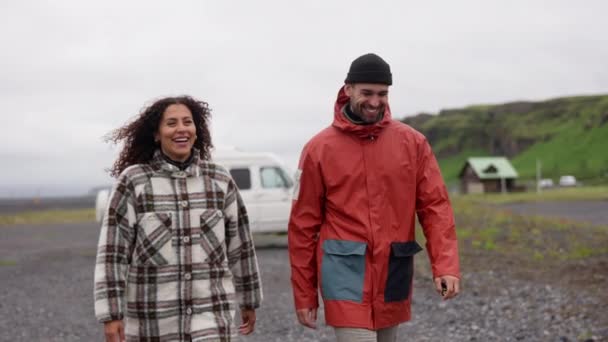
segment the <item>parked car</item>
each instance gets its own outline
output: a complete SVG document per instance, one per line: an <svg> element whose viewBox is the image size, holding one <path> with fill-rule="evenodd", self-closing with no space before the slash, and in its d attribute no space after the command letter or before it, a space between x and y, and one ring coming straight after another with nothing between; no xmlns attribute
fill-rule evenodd
<svg viewBox="0 0 608 342"><path fill-rule="evenodd" d="M575 177L571 175L563 175L565 176L561 176L559 180L559 185L563 187L574 186L578 185L577 184L577 181Z"/></svg>
<svg viewBox="0 0 608 342"><path fill-rule="evenodd" d="M539 184L540 188L550 188L554 187L554 183L552 179L540 179Z"/></svg>
<svg viewBox="0 0 608 342"><path fill-rule="evenodd" d="M287 232L288 223L291 206L291 195L294 184L287 168L277 155L269 153L259 153L245 152L232 148L228 149L215 150L212 154L213 161L223 166L229 171L237 186L247 209L250 227L251 231L255 233L264 233ZM111 190L104 189L99 191L96 198L96 218L98 222L102 222Z"/></svg>

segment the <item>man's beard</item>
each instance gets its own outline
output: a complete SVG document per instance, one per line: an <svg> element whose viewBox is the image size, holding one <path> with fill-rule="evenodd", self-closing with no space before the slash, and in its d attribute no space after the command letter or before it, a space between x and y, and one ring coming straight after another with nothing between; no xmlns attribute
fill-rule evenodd
<svg viewBox="0 0 608 342"><path fill-rule="evenodd" d="M352 104L351 102L350 107L352 112L360 118L360 120L366 123L374 123L380 120L385 109L385 105L380 105L373 109L377 109L374 114L370 116L371 113L366 113L365 109L366 105L364 104Z"/></svg>

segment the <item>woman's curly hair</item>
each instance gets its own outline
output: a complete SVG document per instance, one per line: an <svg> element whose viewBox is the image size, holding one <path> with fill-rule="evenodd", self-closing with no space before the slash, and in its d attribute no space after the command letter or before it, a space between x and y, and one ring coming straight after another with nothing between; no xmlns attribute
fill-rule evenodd
<svg viewBox="0 0 608 342"><path fill-rule="evenodd" d="M192 114L196 129L196 134L197 138L193 146L199 150L201 159L206 160L210 160L210 149L213 147L209 130L210 110L207 102L199 101L189 96L181 96L163 98L144 108L136 118L131 122L111 132L106 139L116 144L124 140L124 145L117 159L110 170L111 176L117 177L128 167L135 164L146 163L150 161L153 157L154 153L158 146L154 139L155 134L158 130L162 115L169 106L175 104L181 104L186 106Z"/></svg>

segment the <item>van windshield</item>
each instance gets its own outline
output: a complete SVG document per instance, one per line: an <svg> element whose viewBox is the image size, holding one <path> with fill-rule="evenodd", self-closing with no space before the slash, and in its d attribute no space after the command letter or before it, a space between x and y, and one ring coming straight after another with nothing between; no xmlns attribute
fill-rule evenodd
<svg viewBox="0 0 608 342"><path fill-rule="evenodd" d="M260 172L261 182L263 188L290 188L293 184L291 180L287 175L281 168L275 167L262 167Z"/></svg>

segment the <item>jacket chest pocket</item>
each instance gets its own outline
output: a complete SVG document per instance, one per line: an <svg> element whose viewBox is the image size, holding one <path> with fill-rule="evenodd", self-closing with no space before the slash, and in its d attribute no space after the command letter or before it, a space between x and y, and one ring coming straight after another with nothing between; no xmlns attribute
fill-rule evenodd
<svg viewBox="0 0 608 342"><path fill-rule="evenodd" d="M335 300L350 300L358 302L362 302L365 271L365 256L367 244L362 242L335 240L325 240L323 243L323 253L321 271L322 292L324 299Z"/></svg>
<svg viewBox="0 0 608 342"><path fill-rule="evenodd" d="M206 262L213 264L222 264L227 258L225 240L225 226L224 215L221 210L211 209L205 211L200 217L200 225L201 229L200 244L206 256Z"/></svg>
<svg viewBox="0 0 608 342"><path fill-rule="evenodd" d="M391 243L391 251L389 259L389 263L388 274L385 291L385 302L403 301L409 297L413 276L413 259L415 254L422 250L419 244L415 241L410 241L408 242L395 242Z"/></svg>
<svg viewBox="0 0 608 342"><path fill-rule="evenodd" d="M171 214L151 212L142 214L138 219L136 230L136 239L134 253L137 264L144 266L160 266L167 265L175 261L175 252L172 246L171 242L173 234Z"/></svg>

